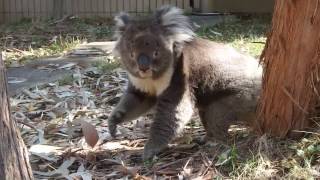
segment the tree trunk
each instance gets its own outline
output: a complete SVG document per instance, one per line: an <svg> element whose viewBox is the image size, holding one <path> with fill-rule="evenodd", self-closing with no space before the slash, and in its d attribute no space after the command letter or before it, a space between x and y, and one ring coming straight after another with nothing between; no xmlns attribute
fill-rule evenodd
<svg viewBox="0 0 320 180"><path fill-rule="evenodd" d="M257 114L259 127L262 133L267 133L278 136L283 137L296 130L300 130L308 126L310 114L314 111L315 105L319 101L320 73L320 4L319 0L277 0L275 6L272 23L272 29L262 56L261 60L264 65L264 69L263 88Z"/></svg>
<svg viewBox="0 0 320 180"><path fill-rule="evenodd" d="M29 164L28 153L26 148L21 137L15 121L11 118L9 101L7 93L7 81L4 63L2 59L2 56L0 52L0 143L1 141L0 150L0 179L9 180L15 179L20 180L26 180L33 179L32 171Z"/></svg>

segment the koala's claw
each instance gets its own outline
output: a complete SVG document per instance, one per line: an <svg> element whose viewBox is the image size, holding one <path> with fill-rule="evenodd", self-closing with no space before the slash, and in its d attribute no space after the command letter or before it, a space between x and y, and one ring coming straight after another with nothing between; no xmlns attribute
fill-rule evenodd
<svg viewBox="0 0 320 180"><path fill-rule="evenodd" d="M108 124L109 132L111 136L111 137L115 138L116 136L117 129L115 124L109 122Z"/></svg>
<svg viewBox="0 0 320 180"><path fill-rule="evenodd" d="M121 123L124 116L125 112L120 111L116 111L111 114L111 115L108 119L108 125L109 131L111 136L114 137L116 136L117 128L117 124Z"/></svg>
<svg viewBox="0 0 320 180"><path fill-rule="evenodd" d="M168 146L167 145L163 145L151 142L152 141L148 141L145 145L144 147L143 160L143 161L147 161L152 160L154 156L158 154L164 149L166 149L164 148Z"/></svg>
<svg viewBox="0 0 320 180"><path fill-rule="evenodd" d="M120 112L117 112L115 113L109 117L108 121L108 125L109 131L111 136L114 137L116 136L117 129L117 125L120 121L121 117L122 117Z"/></svg>

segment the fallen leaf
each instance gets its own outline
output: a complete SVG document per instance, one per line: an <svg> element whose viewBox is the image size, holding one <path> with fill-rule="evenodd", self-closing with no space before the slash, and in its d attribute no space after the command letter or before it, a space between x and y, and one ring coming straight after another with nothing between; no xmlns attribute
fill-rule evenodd
<svg viewBox="0 0 320 180"><path fill-rule="evenodd" d="M57 68L60 69L65 69L69 70L77 64L75 63L70 63L63 65Z"/></svg>
<svg viewBox="0 0 320 180"><path fill-rule="evenodd" d="M26 81L28 80L24 78L12 77L8 77L8 84L16 84L21 83Z"/></svg>
<svg viewBox="0 0 320 180"><path fill-rule="evenodd" d="M26 89L25 88L22 92L28 96L32 99L39 99L42 97L37 94L30 91Z"/></svg>
<svg viewBox="0 0 320 180"><path fill-rule="evenodd" d="M91 146L93 148L97 143L99 139L98 133L95 127L91 124L83 120L76 120L81 123L81 126L83 134L85 138L87 144Z"/></svg>
<svg viewBox="0 0 320 180"><path fill-rule="evenodd" d="M33 173L39 175L49 177L54 177L65 176L69 175L69 171L68 168L73 164L76 159L73 157L68 160L64 161L61 166L57 169L53 171L45 172L37 171L33 171Z"/></svg>
<svg viewBox="0 0 320 180"><path fill-rule="evenodd" d="M88 172L75 172L77 173L73 173L68 176L66 176L67 179L69 180L69 179L71 180L80 179L80 176L82 180L92 180L92 174Z"/></svg>
<svg viewBox="0 0 320 180"><path fill-rule="evenodd" d="M108 143L104 143L101 148L107 150L112 150L123 149L127 146L122 145L121 142L106 142Z"/></svg>
<svg viewBox="0 0 320 180"><path fill-rule="evenodd" d="M92 174L90 172L86 171L86 170L83 164L81 162L81 164L78 169L76 173L73 173L66 177L66 178L71 180L78 179L79 179L81 176L82 180L92 180Z"/></svg>
<svg viewBox="0 0 320 180"><path fill-rule="evenodd" d="M61 152L62 148L61 147L46 145L36 144L38 145L32 145L29 150L30 153L32 154L36 153L38 154L42 154L48 156L52 155L57 154L60 152Z"/></svg>

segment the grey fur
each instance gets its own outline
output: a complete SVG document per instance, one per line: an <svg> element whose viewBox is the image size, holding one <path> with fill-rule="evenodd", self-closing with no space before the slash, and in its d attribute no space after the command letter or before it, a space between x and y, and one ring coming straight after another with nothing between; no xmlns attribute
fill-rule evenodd
<svg viewBox="0 0 320 180"><path fill-rule="evenodd" d="M126 25L130 22L130 18L128 14L123 12L119 13L116 17L115 15L114 21L115 19L116 28L115 32L114 37L118 39L121 37L122 33L123 32Z"/></svg>
<svg viewBox="0 0 320 180"><path fill-rule="evenodd" d="M183 11L181 9L167 5L162 7L155 12L154 17L160 25L166 29L165 36L168 39L178 43L183 43L187 42L192 41L195 35L193 31L192 27L187 17L183 15Z"/></svg>
<svg viewBox="0 0 320 180"><path fill-rule="evenodd" d="M153 16L144 19L136 20L132 19L118 27L121 31L116 48L119 53L122 64L128 72L130 81L127 91L108 119L111 135L115 136L117 124L136 118L154 107L156 111L151 128L149 139L145 146L144 159L149 159L166 147L169 142L179 133L190 119L195 108L197 108L207 133L207 139L218 139L224 143L228 140L227 130L230 124L250 114L254 114L256 103L260 91L262 70L258 63L255 59L239 53L232 48L225 45L195 37L187 17L182 15L182 11L176 8L167 6L157 10ZM153 59L149 72L143 74L137 67L137 56L142 53Z"/></svg>

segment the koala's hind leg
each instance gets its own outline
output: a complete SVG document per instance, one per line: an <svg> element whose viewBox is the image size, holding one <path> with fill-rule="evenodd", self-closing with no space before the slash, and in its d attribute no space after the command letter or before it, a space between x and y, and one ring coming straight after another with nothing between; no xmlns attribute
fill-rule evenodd
<svg viewBox="0 0 320 180"><path fill-rule="evenodd" d="M213 102L207 106L203 109L199 110L200 118L203 124L206 131L206 140L210 140L217 141L223 143L228 143L228 140L230 140L228 132L230 125L235 124L239 122L245 122L250 120L254 117L257 100L256 96L247 95L243 95L235 94L237 95L232 95Z"/></svg>
<svg viewBox="0 0 320 180"><path fill-rule="evenodd" d="M217 141L221 143L226 144L228 143L229 136L228 131L230 125L237 121L236 109L238 105L234 104L236 99L236 97L232 96L213 101L213 102L205 107L199 110L199 115L202 123L205 129L206 133L205 141Z"/></svg>
<svg viewBox="0 0 320 180"><path fill-rule="evenodd" d="M229 136L228 131L230 125L237 120L236 114L226 106L221 103L215 102L204 109L206 110L200 110L199 113L200 118L206 132L206 135L204 141L211 141L211 140L220 142L224 144L226 144L229 138L227 137Z"/></svg>
<svg viewBox="0 0 320 180"><path fill-rule="evenodd" d="M137 118L151 109L154 105L156 101L155 97L148 96L148 95L137 90L129 84L127 91L125 93L120 100L120 101L114 109L108 119L108 125L110 133L114 138L116 134L116 126L120 123L131 120Z"/></svg>

